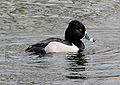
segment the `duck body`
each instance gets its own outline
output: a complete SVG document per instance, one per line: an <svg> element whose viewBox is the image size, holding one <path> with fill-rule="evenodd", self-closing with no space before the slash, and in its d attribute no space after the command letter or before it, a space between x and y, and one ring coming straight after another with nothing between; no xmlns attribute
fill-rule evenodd
<svg viewBox="0 0 120 85"><path fill-rule="evenodd" d="M27 52L38 53L42 53L40 54L44 53L57 52L78 52L79 50L83 50L85 47L84 43L80 40L85 36L86 36L85 32L86 30L83 24L80 22L76 20L74 20L70 22L67 29L66 28L65 35L65 41L64 39L56 38L49 38L45 40L43 40L35 44L29 46L25 51ZM89 38L88 36L87 38Z"/></svg>
<svg viewBox="0 0 120 85"><path fill-rule="evenodd" d="M25 51L29 52L38 53L43 53L58 52L76 52L80 49L84 49L85 48L83 42L81 41L78 42L80 43L81 47L79 46L78 48L74 43L70 43L69 41L58 38L49 38L45 40L43 40L35 44L29 46Z"/></svg>

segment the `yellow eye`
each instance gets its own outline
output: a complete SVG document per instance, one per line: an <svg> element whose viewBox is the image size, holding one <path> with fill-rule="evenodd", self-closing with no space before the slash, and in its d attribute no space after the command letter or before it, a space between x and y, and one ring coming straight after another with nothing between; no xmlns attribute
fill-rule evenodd
<svg viewBox="0 0 120 85"><path fill-rule="evenodd" d="M83 29L79 29L81 33L82 30Z"/></svg>

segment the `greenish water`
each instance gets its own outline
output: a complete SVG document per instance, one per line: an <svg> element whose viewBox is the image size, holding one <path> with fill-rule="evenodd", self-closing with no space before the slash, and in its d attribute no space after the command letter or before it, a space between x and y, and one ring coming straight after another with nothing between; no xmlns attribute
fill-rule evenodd
<svg viewBox="0 0 120 85"><path fill-rule="evenodd" d="M120 0L0 0L0 85L68 85L109 85L120 85L120 55ZM82 39L86 47L83 53L77 54L68 54L62 53L46 54L43 58L38 55L32 55L30 56L26 53L24 51L28 46L41 40L51 37L55 37L64 38L64 32L69 22L75 19L81 21L86 27L89 35L95 38L96 42L92 43L86 40Z"/></svg>

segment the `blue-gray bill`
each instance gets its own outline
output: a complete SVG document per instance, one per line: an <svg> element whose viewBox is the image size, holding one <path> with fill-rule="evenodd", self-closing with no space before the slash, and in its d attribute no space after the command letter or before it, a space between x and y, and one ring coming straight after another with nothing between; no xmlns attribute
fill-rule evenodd
<svg viewBox="0 0 120 85"><path fill-rule="evenodd" d="M94 42L96 41L92 38L88 36L87 32L85 32L85 34L84 38L92 42Z"/></svg>

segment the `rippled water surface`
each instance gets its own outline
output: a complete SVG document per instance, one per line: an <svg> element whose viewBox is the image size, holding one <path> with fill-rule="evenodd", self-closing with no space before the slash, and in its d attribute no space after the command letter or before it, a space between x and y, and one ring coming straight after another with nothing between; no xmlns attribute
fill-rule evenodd
<svg viewBox="0 0 120 85"><path fill-rule="evenodd" d="M0 0L0 85L120 85L120 0ZM64 32L69 22L75 19L81 21L86 27L89 35L95 38L96 42L92 43L86 40L82 39L86 47L84 51L78 54L65 53L61 53L47 54L45 56L33 55L29 55L23 51L29 46L29 45L50 37L55 37L64 38Z"/></svg>

